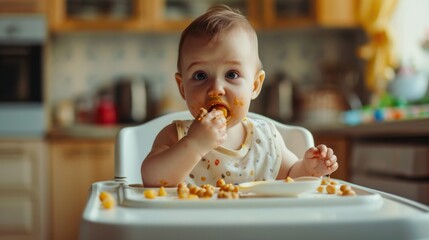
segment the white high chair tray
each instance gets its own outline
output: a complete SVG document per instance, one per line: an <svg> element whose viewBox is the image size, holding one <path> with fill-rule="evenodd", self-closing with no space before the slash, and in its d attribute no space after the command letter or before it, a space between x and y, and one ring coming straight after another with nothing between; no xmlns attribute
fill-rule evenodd
<svg viewBox="0 0 429 240"><path fill-rule="evenodd" d="M94 183L91 188L89 198L81 220L80 239L201 239L209 240L214 239L280 239L285 238L298 239L429 239L429 207L410 200L348 183L358 195L349 197L320 194L315 191L292 197L247 197L235 200L215 199L179 200L174 197L174 189L170 189L171 196L163 199L145 199L143 195L144 188L129 186L123 183L112 181ZM99 195L103 190L112 194L117 204L111 209L104 209L99 199Z"/></svg>
<svg viewBox="0 0 429 240"><path fill-rule="evenodd" d="M151 188L146 188L135 186L120 186L118 191L123 192L117 196L120 206L129 207L154 208L221 208L230 207L237 208L260 207L285 207L304 206L315 207L347 205L357 205L376 206L382 203L382 197L377 193L372 193L362 190L356 189L356 196L346 196L332 195L325 193L318 193L315 188L310 191L306 191L298 195L286 196L263 196L250 193L244 193L240 192L240 199L221 199L217 198L217 190L212 198L186 199L179 199L177 192L177 188L166 188L167 196L159 197L152 199L147 199L142 192ZM159 188L152 188L154 191L158 192ZM111 193L115 194L115 191Z"/></svg>

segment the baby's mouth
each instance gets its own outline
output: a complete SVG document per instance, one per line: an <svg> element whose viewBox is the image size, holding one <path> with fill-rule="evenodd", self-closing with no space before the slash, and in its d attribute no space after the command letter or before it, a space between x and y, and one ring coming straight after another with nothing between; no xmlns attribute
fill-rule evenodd
<svg viewBox="0 0 429 240"><path fill-rule="evenodd" d="M227 107L221 104L213 104L209 107L208 112L209 112L213 110L217 110L222 111L222 112L226 119L227 118L229 117L230 113Z"/></svg>

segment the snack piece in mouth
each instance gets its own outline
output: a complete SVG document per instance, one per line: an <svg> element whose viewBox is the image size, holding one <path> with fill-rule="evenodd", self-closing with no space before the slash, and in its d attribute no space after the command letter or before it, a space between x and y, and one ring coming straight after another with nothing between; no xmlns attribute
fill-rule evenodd
<svg viewBox="0 0 429 240"><path fill-rule="evenodd" d="M218 110L222 111L224 116L226 117L224 118L227 118L229 114L228 115L228 110L225 106L218 104L214 105L213 105L209 108L209 112L215 109Z"/></svg>

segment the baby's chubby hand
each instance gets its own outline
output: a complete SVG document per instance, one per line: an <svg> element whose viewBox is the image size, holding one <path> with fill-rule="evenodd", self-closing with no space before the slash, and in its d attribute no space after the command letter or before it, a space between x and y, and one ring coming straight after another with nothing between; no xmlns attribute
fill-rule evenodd
<svg viewBox="0 0 429 240"><path fill-rule="evenodd" d="M308 174L314 176L318 176L318 177L330 174L338 169L337 157L334 154L333 150L325 145L321 144L316 147L312 147L305 152L303 162L305 168Z"/></svg>
<svg viewBox="0 0 429 240"><path fill-rule="evenodd" d="M199 148L201 154L203 155L211 150L216 148L220 145L226 141L227 134L226 133L227 128L226 119L222 111L218 110L213 110L209 112L202 107L199 114L189 128L187 136L188 140L193 141Z"/></svg>

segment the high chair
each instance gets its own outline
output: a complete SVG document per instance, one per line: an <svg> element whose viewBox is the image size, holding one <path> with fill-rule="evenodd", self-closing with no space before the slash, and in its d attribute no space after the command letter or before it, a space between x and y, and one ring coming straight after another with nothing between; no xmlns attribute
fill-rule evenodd
<svg viewBox="0 0 429 240"><path fill-rule="evenodd" d="M150 150L154 139L161 129L175 120L193 119L189 111L182 111L164 115L150 121L141 125L123 128L118 134L115 148L115 180L124 180L132 184L142 183L140 172L140 167L142 162ZM314 142L311 132L302 127L286 125L261 115L249 112L248 117L256 119L262 119L273 122L281 134L288 148L300 158L302 158L304 153L309 147L314 146Z"/></svg>
<svg viewBox="0 0 429 240"><path fill-rule="evenodd" d="M139 126L127 127L121 130L117 137L115 167L115 179L97 182L91 185L89 196L82 218L79 235L79 240L108 239L137 240L142 239L200 239L211 240L222 239L229 240L244 239L249 240L290 238L297 239L429 239L429 207L413 201L365 187L339 180L337 186L347 184L356 192L355 196L344 196L315 191L320 181L309 189L305 188L306 183L297 178L292 182L283 183L283 189L302 189L302 194L281 196L247 195L242 192L239 199L219 199L215 197L207 199L179 199L175 196L177 188L166 188L168 195L150 199L145 196L146 191L154 191L159 189L146 189L141 185L140 166L150 149L155 136L162 128L176 119L188 119L192 117L189 112L179 112L166 115ZM307 148L314 145L312 135L305 128L289 126L273 121L286 141L286 145L301 158ZM106 207L100 198L101 194L110 194L108 201L110 207ZM262 116L250 112L249 117L267 119ZM377 229L374 231L365 231L361 229Z"/></svg>

